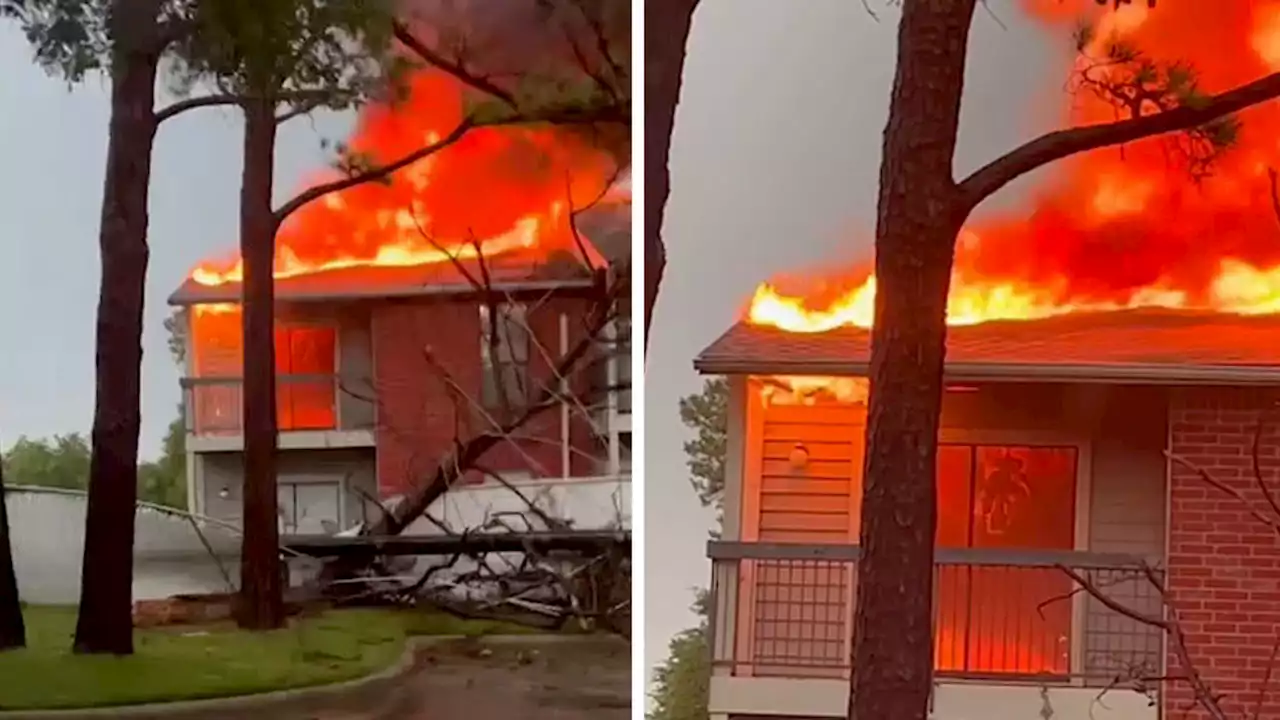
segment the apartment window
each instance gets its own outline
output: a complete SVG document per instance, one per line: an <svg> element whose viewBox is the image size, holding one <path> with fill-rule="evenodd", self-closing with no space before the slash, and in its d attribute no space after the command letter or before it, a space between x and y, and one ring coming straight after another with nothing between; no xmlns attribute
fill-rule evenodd
<svg viewBox="0 0 1280 720"><path fill-rule="evenodd" d="M482 380L482 403L489 408L520 407L527 403L529 388L528 370L530 343L527 327L527 310L522 304L501 304L496 306L480 305Z"/></svg>
<svg viewBox="0 0 1280 720"><path fill-rule="evenodd" d="M322 430L337 427L337 415L335 378L337 363L337 328L323 324L307 325L284 322L277 324L274 331L277 385L277 421L280 430ZM190 397L194 429L198 433L219 433L238 434L241 430L243 390L243 357L241 315L239 308L213 308L193 311L191 329L195 376Z"/></svg>
<svg viewBox="0 0 1280 720"><path fill-rule="evenodd" d="M335 428L337 423L336 393L337 337L336 328L323 326L294 326L282 325L275 328L278 427L282 430L322 430Z"/></svg>
<svg viewBox="0 0 1280 720"><path fill-rule="evenodd" d="M940 445L938 461L938 524L936 540L940 548L969 548L1037 550L1072 550L1075 542L1077 448L1071 447L965 445ZM1071 580L1057 568L940 564L937 579L937 632L935 640L936 669L941 672L1041 674L1066 675L1070 670L1072 604L1068 601L1041 605L1048 598L1069 596Z"/></svg>

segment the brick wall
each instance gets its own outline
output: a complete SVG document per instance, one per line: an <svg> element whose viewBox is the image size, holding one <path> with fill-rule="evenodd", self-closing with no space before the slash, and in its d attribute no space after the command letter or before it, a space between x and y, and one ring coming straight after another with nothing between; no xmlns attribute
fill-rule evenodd
<svg viewBox="0 0 1280 720"><path fill-rule="evenodd" d="M404 492L414 479L431 477L458 437L465 440L489 429L482 416L455 394L443 373L476 400L480 399L483 376L480 353L481 332L479 306L473 301L430 299L387 303L374 308L372 315L374 379L378 399L377 420L378 481L382 497ZM535 439L518 443L501 442L482 459L483 466L492 471L531 471L535 477L559 477L562 473L561 412L558 407L543 412L521 428L521 434ZM583 301L564 299L540 304L527 318L539 342L554 359L559 350L560 314L569 314L570 348L583 336ZM597 475L589 456L602 456L581 413L571 414L571 437L580 451L572 454L570 475ZM530 348L530 394L553 379L549 364L536 345ZM467 481L482 480L481 474L469 472Z"/></svg>
<svg viewBox="0 0 1280 720"><path fill-rule="evenodd" d="M1169 596L1187 635L1191 661L1217 692L1222 694L1230 717L1251 717L1258 702L1280 626L1280 538L1251 514L1247 505L1206 483L1195 471L1174 463L1172 468L1168 571ZM1261 411L1270 402L1257 390L1185 389L1174 394L1170 414L1172 451L1216 477L1261 509L1268 507L1252 471L1252 445ZM1264 481L1280 494L1280 434L1274 425L1265 433L1260 451ZM1190 689L1182 683L1166 688L1164 717L1181 716L1193 699ZM1261 712L1263 718L1280 717L1280 668L1276 668ZM1172 650L1168 655L1169 675L1182 672ZM1194 711L1192 717L1208 717Z"/></svg>

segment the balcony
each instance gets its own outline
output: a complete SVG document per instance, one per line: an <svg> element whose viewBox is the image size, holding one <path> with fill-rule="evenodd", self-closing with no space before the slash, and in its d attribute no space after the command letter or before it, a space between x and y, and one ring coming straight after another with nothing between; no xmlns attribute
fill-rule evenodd
<svg viewBox="0 0 1280 720"><path fill-rule="evenodd" d="M1158 676L1163 665L1163 639L1160 632L1111 610L1079 590L1061 567L1071 568L1125 606L1149 614L1161 614L1161 597L1142 572L1143 557L1083 552L939 548L935 565L934 652L937 679L1069 686L1096 688L1118 685L1138 676ZM713 562L711 637L713 663L719 674L754 678L835 679L848 678L858 553L857 546L711 542L707 551Z"/></svg>
<svg viewBox="0 0 1280 720"><path fill-rule="evenodd" d="M371 399L343 391L339 376L331 374L277 374L277 424L281 434L281 447L346 446L371 445L374 417ZM243 377L198 377L182 379L186 412L186 426L196 443L195 450L234 450L242 440Z"/></svg>

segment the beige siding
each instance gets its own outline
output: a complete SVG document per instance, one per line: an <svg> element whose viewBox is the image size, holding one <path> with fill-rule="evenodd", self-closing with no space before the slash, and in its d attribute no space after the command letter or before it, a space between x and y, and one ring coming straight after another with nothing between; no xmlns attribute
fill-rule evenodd
<svg viewBox="0 0 1280 720"><path fill-rule="evenodd" d="M856 541L860 492L855 480L861 475L862 411L850 406L753 406L756 410L748 420L748 435L760 439L747 463L755 500L746 505L756 516L744 519L745 537L763 542L842 544ZM755 561L742 569L742 597L748 605L739 607L738 628L747 637L744 649L756 662L749 671L757 675L839 676L848 657L852 601L853 568L841 562L817 561L803 563ZM808 666L796 671L796 661Z"/></svg>
<svg viewBox="0 0 1280 720"><path fill-rule="evenodd" d="M375 427L375 418L372 349L369 315L350 313L341 317L339 328L339 350L338 369L340 377L338 395L340 428L345 429L363 429Z"/></svg>
<svg viewBox="0 0 1280 720"><path fill-rule="evenodd" d="M1093 435L1093 475L1089 508L1089 548L1096 552L1134 554L1158 561L1164 554L1166 503L1164 450L1167 440L1167 391L1157 387L1113 388ZM1121 674L1129 668L1117 666L1117 657L1133 657L1133 652L1145 650L1152 664L1145 672L1158 675L1160 656L1138 622L1112 613L1090 598L1083 640L1084 662L1091 675ZM1148 590L1143 579L1115 576L1107 588L1111 597L1140 612L1159 615L1159 598Z"/></svg>
<svg viewBox="0 0 1280 720"><path fill-rule="evenodd" d="M1160 388L1115 388L1094 437L1092 496L1090 506L1090 548L1096 551L1126 553L1157 557L1163 553L1165 513L1165 460L1163 454L1167 438L1167 392Z"/></svg>
<svg viewBox="0 0 1280 720"><path fill-rule="evenodd" d="M855 519L851 517L851 503L855 479L862 470L854 465L862 433L861 425L863 414L858 410L845 406L773 406L765 408L760 461L759 540L766 542L849 543ZM800 452L806 459L802 465L793 464L792 455Z"/></svg>
<svg viewBox="0 0 1280 720"><path fill-rule="evenodd" d="M378 513L377 508L366 508L357 489L376 497L375 466L373 450L342 449L338 450L313 450L283 451L279 452L278 479L279 484L336 484L345 482L347 492L340 498L347 526L353 525L367 515L372 520ZM242 518L243 483L243 454L238 452L196 453L195 462L200 466L204 515L238 524ZM227 498L220 497L225 488Z"/></svg>

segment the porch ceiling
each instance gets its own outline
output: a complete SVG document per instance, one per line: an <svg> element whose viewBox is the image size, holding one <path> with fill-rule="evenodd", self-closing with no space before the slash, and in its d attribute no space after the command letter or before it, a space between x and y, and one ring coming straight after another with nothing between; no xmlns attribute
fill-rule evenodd
<svg viewBox="0 0 1280 720"><path fill-rule="evenodd" d="M1280 316L1247 316L1199 311L1139 309L1110 312L1072 314L1035 320L997 321L948 329L947 376L951 380L1140 382L1164 384L1280 385ZM871 332L850 327L822 333L801 334L739 322L708 347L693 362L702 374L792 374L865 376L869 368Z"/></svg>

